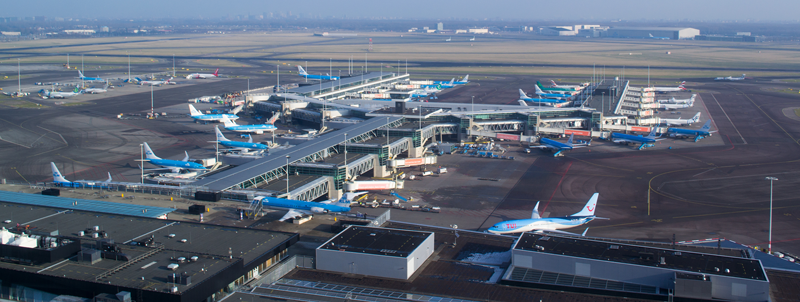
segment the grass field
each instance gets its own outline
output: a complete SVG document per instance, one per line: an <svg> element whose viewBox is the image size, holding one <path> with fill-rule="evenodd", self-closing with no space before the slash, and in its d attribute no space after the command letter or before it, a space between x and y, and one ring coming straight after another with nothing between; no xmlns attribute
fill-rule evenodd
<svg viewBox="0 0 800 302"><path fill-rule="evenodd" d="M191 35L123 38L51 39L1 44L0 50L12 51L16 48L43 47L59 47L29 50L42 53L43 57L26 57L24 62L62 63L66 61L66 53L85 53L85 61L94 65L106 63L127 63L126 53L130 53L134 64L154 63L158 60L137 57L206 56L195 63L209 66L238 67L243 65L237 59L255 59L276 64L305 65L305 60L325 60L330 58L344 61L353 56L355 66L359 69L368 47L368 39L373 38L373 51L367 54L372 70L380 63L393 67L406 61L467 63L467 67L451 68L414 68L415 72L464 73L530 73L569 76L586 76L592 73L590 68L535 68L536 64L634 66L641 68L625 71L632 76L647 76L642 66L663 67L688 67L701 69L688 71L651 69L651 77L707 77L737 75L740 69L749 76L785 76L789 73L768 70L800 70L800 46L768 43L747 43L670 40L664 41L625 39L549 39L527 34L477 35L475 41L467 41L472 35L452 35L452 42L445 42L446 36L427 34L387 33L361 33L356 37L338 38L316 37L308 33L260 33L250 32L224 35ZM534 65L534 68L492 68L491 63ZM315 69L327 67L326 62L312 62L308 64ZM728 68L734 70L722 72L707 70L702 68ZM95 57L94 54L116 55L121 57ZM482 67L469 67L470 62L481 63ZM621 74L621 70L607 71L606 74ZM334 70L347 68L341 62ZM79 60L79 56L73 55L71 64ZM0 63L7 63L1 56ZM53 56L61 52L64 56ZM6 58L14 54L5 54Z"/></svg>

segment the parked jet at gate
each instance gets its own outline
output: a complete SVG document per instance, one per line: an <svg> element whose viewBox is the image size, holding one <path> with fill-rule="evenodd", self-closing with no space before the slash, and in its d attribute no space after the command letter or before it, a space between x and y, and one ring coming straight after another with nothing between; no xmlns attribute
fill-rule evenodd
<svg viewBox="0 0 800 302"><path fill-rule="evenodd" d="M566 100L556 99L550 99L532 98L528 97L522 89L519 89L519 101L531 102L536 103L544 103L549 104L564 103L568 102ZM525 103L520 103L523 104Z"/></svg>
<svg viewBox="0 0 800 302"><path fill-rule="evenodd" d="M563 217L542 218L538 210L539 201L537 202L530 219L514 220L506 221L498 223L488 229L489 232L497 234L506 234L526 232L543 232L570 233L558 230L579 226L587 223L595 219L603 219L595 216L599 193L594 193L581 211L571 215Z"/></svg>
<svg viewBox="0 0 800 302"><path fill-rule="evenodd" d="M274 124L280 114L276 113L266 124L256 125L239 125L232 121L226 118L222 118L221 121L223 122L225 129L232 131L240 132L261 134L266 131L268 132L276 130L277 128Z"/></svg>
<svg viewBox="0 0 800 302"><path fill-rule="evenodd" d="M668 126L673 125L690 125L694 123L699 121L701 114L699 111L697 114L692 117L694 118L686 119L663 119L665 118L660 119L662 123L664 123L668 125Z"/></svg>
<svg viewBox="0 0 800 302"><path fill-rule="evenodd" d="M223 146L235 149L245 151L245 152L251 150L249 149L265 150L270 148L266 145L257 143L253 143L252 135L250 136L247 142L234 141L227 139L219 129L219 128L215 126L215 131L218 143Z"/></svg>
<svg viewBox="0 0 800 302"><path fill-rule="evenodd" d="M76 89L72 92L62 92L56 91L42 90L39 92L44 100L49 98L56 99L64 99L69 98L76 95L82 94L83 93L77 89L79 88L74 88Z"/></svg>
<svg viewBox="0 0 800 302"><path fill-rule="evenodd" d="M449 38L444 41L446 42L450 42L452 39L452 37L449 37Z"/></svg>
<svg viewBox="0 0 800 302"><path fill-rule="evenodd" d="M660 103L658 108L660 109L671 110L683 109L693 107L693 103L670 104L667 103Z"/></svg>
<svg viewBox="0 0 800 302"><path fill-rule="evenodd" d="M547 93L543 91L538 87L540 86L535 86L535 92L537 96L548 98L559 99L566 100L573 96L571 95L556 93Z"/></svg>
<svg viewBox="0 0 800 302"><path fill-rule="evenodd" d="M206 170L206 168L200 164L194 162L190 162L188 152L185 152L186 155L184 159L178 160L163 159L155 155L149 146L145 141L143 144L145 153L145 157L147 161L154 165L162 167L166 169L172 170L172 172L177 173L181 170Z"/></svg>
<svg viewBox="0 0 800 302"><path fill-rule="evenodd" d="M545 87L538 81L537 80L536 84L540 89L549 93L552 93L552 91L558 91L567 93L571 93L576 91L576 88L570 87Z"/></svg>
<svg viewBox="0 0 800 302"><path fill-rule="evenodd" d="M655 92L675 92L684 91L688 90L683 86L685 85L685 81L683 81L679 86L675 87L653 87Z"/></svg>
<svg viewBox="0 0 800 302"><path fill-rule="evenodd" d="M204 114L195 108L193 105L189 104L190 114L191 118L202 121L222 121L223 118L226 118L230 120L234 120L240 118L234 114Z"/></svg>
<svg viewBox="0 0 800 302"><path fill-rule="evenodd" d="M304 215L308 215L328 213L340 213L349 212L351 203L354 198L360 195L366 194L368 192L360 192L356 193L348 192L337 201L331 200L320 202L313 202L280 198L264 196L255 197L253 202L260 202L263 206L275 209L284 210L289 210L279 221L284 221L290 219L302 217Z"/></svg>
<svg viewBox="0 0 800 302"><path fill-rule="evenodd" d="M717 81L735 81L744 80L745 78L745 74L742 74L741 77L730 77L732 76L724 77L718 77L714 79Z"/></svg>
<svg viewBox="0 0 800 302"><path fill-rule="evenodd" d="M470 39L468 40L470 41L475 41L475 36L474 36Z"/></svg>
<svg viewBox="0 0 800 302"><path fill-rule="evenodd" d="M313 79L330 80L334 81L339 80L339 77L333 76L328 75L330 74L323 75L317 75L309 74L305 71L303 67L299 65L297 65L298 69L298 73L299 75L308 79Z"/></svg>
<svg viewBox="0 0 800 302"><path fill-rule="evenodd" d="M669 128L668 131L670 137L674 137L678 138L695 136L695 142L706 137L710 136L717 131L709 131L711 124L711 120L707 120L703 127L697 130L691 129L673 128Z"/></svg>
<svg viewBox="0 0 800 302"><path fill-rule="evenodd" d="M574 134L571 134L567 142L564 143L544 137L540 139L540 145L536 146L530 146L530 148L549 149L555 151L554 156L555 157L559 156L561 152L567 150L571 150L575 148L579 148L586 147L590 145L590 143L586 143L574 144L573 141Z"/></svg>
<svg viewBox="0 0 800 302"><path fill-rule="evenodd" d="M51 162L51 168L53 179L53 183L57 186L63 187L80 188L91 188L106 187L112 180L110 172L108 174L108 179L104 181L92 181L80 180L72 182L68 180L62 175L53 162Z"/></svg>
<svg viewBox="0 0 800 302"><path fill-rule="evenodd" d="M105 82L105 80L101 78L95 77L85 77L79 69L79 77L77 77L81 80L89 82Z"/></svg>
<svg viewBox="0 0 800 302"><path fill-rule="evenodd" d="M696 97L696 94L694 94L688 99L675 99L674 97L667 100L658 100L658 102L664 104L664 103L675 104L680 104L693 103Z"/></svg>
<svg viewBox="0 0 800 302"><path fill-rule="evenodd" d="M167 84L169 84L172 79L173 81L173 78L171 76L169 79L165 80L148 80L150 81L141 80L140 78L136 77L135 79L137 80L140 85L144 85L159 86Z"/></svg>
<svg viewBox="0 0 800 302"><path fill-rule="evenodd" d="M107 92L107 91L110 86L109 86L107 82L106 85L102 88L87 88L82 91L85 93L94 94L103 93Z"/></svg>
<svg viewBox="0 0 800 302"><path fill-rule="evenodd" d="M669 37L656 37L651 34L649 34L649 38L652 39L668 40L672 39Z"/></svg>
<svg viewBox="0 0 800 302"><path fill-rule="evenodd" d="M206 79L218 77L218 69L219 71L218 67L213 74L195 73L193 73L187 76L186 79Z"/></svg>
<svg viewBox="0 0 800 302"><path fill-rule="evenodd" d="M449 85L453 86L458 85L464 85L469 83L468 77L470 76L468 74L460 81L455 81L455 79L453 79L449 82L443 81L435 81L433 82L434 84ZM448 87L446 88L450 88L452 87Z"/></svg>
<svg viewBox="0 0 800 302"><path fill-rule="evenodd" d="M653 126L651 131L648 136L634 135L627 134L621 133L612 133L612 142L617 143L642 143L638 148L639 151L647 147L653 147L655 142L663 139L656 136L657 126Z"/></svg>
<svg viewBox="0 0 800 302"><path fill-rule="evenodd" d="M551 88L572 88L577 89L582 87L579 85L559 85L553 80L551 80Z"/></svg>
<svg viewBox="0 0 800 302"><path fill-rule="evenodd" d="M444 82L438 81L431 85L420 85L420 88L431 89L436 89L438 90L452 88L456 86L455 81L455 77L448 82Z"/></svg>

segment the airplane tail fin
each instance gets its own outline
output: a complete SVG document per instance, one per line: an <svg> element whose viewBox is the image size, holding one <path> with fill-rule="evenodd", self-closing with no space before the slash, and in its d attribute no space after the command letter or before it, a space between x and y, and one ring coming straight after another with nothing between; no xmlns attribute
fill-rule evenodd
<svg viewBox="0 0 800 302"><path fill-rule="evenodd" d="M528 97L526 93L521 89L519 89L519 95L520 99L524 99ZM538 86L537 87L538 89Z"/></svg>
<svg viewBox="0 0 800 302"><path fill-rule="evenodd" d="M298 65L297 64L298 69L298 73L301 75L307 75L307 73L302 66Z"/></svg>
<svg viewBox="0 0 800 302"><path fill-rule="evenodd" d="M133 78L138 82L142 82L143 81L139 78L137 77Z"/></svg>
<svg viewBox="0 0 800 302"><path fill-rule="evenodd" d="M51 164L51 168L54 182L71 182L66 179L63 176L57 168L55 164L52 161Z"/></svg>
<svg viewBox="0 0 800 302"><path fill-rule="evenodd" d="M108 183L113 181L111 180L113 180L111 175L110 172L106 172L108 173L108 179L103 182Z"/></svg>
<svg viewBox="0 0 800 302"><path fill-rule="evenodd" d="M173 79L173 77L170 77L169 79L165 81L165 84L169 84Z"/></svg>
<svg viewBox="0 0 800 302"><path fill-rule="evenodd" d="M651 34L649 34L649 37L652 37L650 38L655 37Z"/></svg>
<svg viewBox="0 0 800 302"><path fill-rule="evenodd" d="M215 134L216 132L217 141L229 141L229 139L227 139L219 129L216 125L215 128Z"/></svg>
<svg viewBox="0 0 800 302"><path fill-rule="evenodd" d="M232 114L237 114L243 109L244 105L242 105L244 104L240 105L234 108L229 112Z"/></svg>
<svg viewBox="0 0 800 302"><path fill-rule="evenodd" d="M528 106L526 102L522 100L518 100L518 103L522 106Z"/></svg>
<svg viewBox="0 0 800 302"><path fill-rule="evenodd" d="M657 128L658 130L658 125L654 125L651 130L651 131L647 137L652 138L654 138L656 136Z"/></svg>
<svg viewBox="0 0 800 302"><path fill-rule="evenodd" d="M280 116L282 114L279 112L275 112L271 118L266 123L271 125L275 123Z"/></svg>
<svg viewBox="0 0 800 302"><path fill-rule="evenodd" d="M219 68L217 68L213 74L214 76L218 76L218 72Z"/></svg>
<svg viewBox="0 0 800 302"><path fill-rule="evenodd" d="M594 193L592 197L590 199L582 209L582 210L570 216L595 216L597 201L599 194L600 193Z"/></svg>
<svg viewBox="0 0 800 302"><path fill-rule="evenodd" d="M185 156L182 161L186 162L189 161L190 158L188 154L188 151L185 151Z"/></svg>
<svg viewBox="0 0 800 302"><path fill-rule="evenodd" d="M248 143L253 143L253 139L252 135L249 135L248 133Z"/></svg>
<svg viewBox="0 0 800 302"><path fill-rule="evenodd" d="M570 136L567 142L567 144L572 145L573 143L574 133L570 134Z"/></svg>
<svg viewBox="0 0 800 302"><path fill-rule="evenodd" d="M146 142L143 143L143 144L145 152L145 157L148 159L161 159L160 157L156 156L152 150Z"/></svg>
<svg viewBox="0 0 800 302"><path fill-rule="evenodd" d="M711 124L711 120L710 119L703 125L704 126L699 129L702 131L709 131L710 129Z"/></svg>
<svg viewBox="0 0 800 302"><path fill-rule="evenodd" d="M700 118L701 114L701 112L698 112L691 120L690 122L693 123L698 122Z"/></svg>
<svg viewBox="0 0 800 302"><path fill-rule="evenodd" d="M226 117L222 117L222 119L221 119L223 123L224 127L229 128L227 127L232 127L239 126L234 122L230 120L230 119Z"/></svg>
<svg viewBox="0 0 800 302"><path fill-rule="evenodd" d="M552 86L555 87L557 86L556 82L553 81L555 80L550 80Z"/></svg>
<svg viewBox="0 0 800 302"><path fill-rule="evenodd" d="M454 79L453 77L449 83L449 85L453 85L455 81L455 77Z"/></svg>
<svg viewBox="0 0 800 302"><path fill-rule="evenodd" d="M79 76L80 78L84 78L84 76L80 70L78 70Z"/></svg>
<svg viewBox="0 0 800 302"><path fill-rule="evenodd" d="M541 81L537 81L536 83L537 84L535 85L541 89L543 86L540 82Z"/></svg>
<svg viewBox="0 0 800 302"><path fill-rule="evenodd" d="M192 116L198 116L203 114L193 106L194 105L189 104L190 114Z"/></svg>
<svg viewBox="0 0 800 302"><path fill-rule="evenodd" d="M539 219L541 218L540 214L538 210L538 207L540 202L537 201L537 203L534 208L532 212L531 219Z"/></svg>
<svg viewBox="0 0 800 302"><path fill-rule="evenodd" d="M544 93L540 87L539 86L535 86L535 90L536 94L542 94Z"/></svg>
<svg viewBox="0 0 800 302"><path fill-rule="evenodd" d="M467 74L462 80L463 81L461 82L468 83L469 74Z"/></svg>

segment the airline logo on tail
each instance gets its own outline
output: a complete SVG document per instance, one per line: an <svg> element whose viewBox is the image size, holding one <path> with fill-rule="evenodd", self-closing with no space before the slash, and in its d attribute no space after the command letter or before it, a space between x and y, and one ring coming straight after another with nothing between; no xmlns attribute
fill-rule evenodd
<svg viewBox="0 0 800 302"><path fill-rule="evenodd" d="M302 66L298 65L297 64L298 69L298 73L301 75L308 75L307 73Z"/></svg>
<svg viewBox="0 0 800 302"><path fill-rule="evenodd" d="M238 126L238 125L226 117L224 117L221 119L223 123L226 128Z"/></svg>
<svg viewBox="0 0 800 302"><path fill-rule="evenodd" d="M677 87L683 90L687 90L684 85L685 85L685 81L682 81L680 85Z"/></svg>
<svg viewBox="0 0 800 302"><path fill-rule="evenodd" d="M197 116L202 115L202 113L196 109L193 105L189 104L190 114L192 116Z"/></svg>
<svg viewBox="0 0 800 302"><path fill-rule="evenodd" d="M218 72L219 68L217 68L213 74L215 77L218 76Z"/></svg>

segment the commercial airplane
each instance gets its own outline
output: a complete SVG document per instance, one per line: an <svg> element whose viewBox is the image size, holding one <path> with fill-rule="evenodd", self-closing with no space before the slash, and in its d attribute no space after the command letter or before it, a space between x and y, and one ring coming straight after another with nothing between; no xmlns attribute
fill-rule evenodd
<svg viewBox="0 0 800 302"><path fill-rule="evenodd" d="M469 77L468 73L461 81L455 81L455 79L453 79L449 82L441 81L436 81L432 82L435 84L450 85L456 86L454 85L461 85L468 84L469 82L468 77ZM449 88L451 87L446 87Z"/></svg>
<svg viewBox="0 0 800 302"><path fill-rule="evenodd" d="M668 37L656 37L651 34L649 34L649 38L652 39L666 40L670 40L672 38Z"/></svg>
<svg viewBox="0 0 800 302"><path fill-rule="evenodd" d="M552 104L557 103L566 103L567 101L559 99L550 99L532 98L528 97L522 89L519 89L519 100L522 101L537 103L548 103Z"/></svg>
<svg viewBox="0 0 800 302"><path fill-rule="evenodd" d="M468 40L470 41L475 41L475 36L474 36L470 39Z"/></svg>
<svg viewBox="0 0 800 302"><path fill-rule="evenodd" d="M666 123L668 126L673 125L690 125L699 121L701 114L699 111L697 114L692 117L694 118L686 119L666 119L662 118L659 120L663 123Z"/></svg>
<svg viewBox="0 0 800 302"><path fill-rule="evenodd" d="M732 76L724 77L718 77L714 79L717 81L724 81L722 80L729 81L735 81L744 80L745 78L745 74L742 74L741 77L730 77Z"/></svg>
<svg viewBox="0 0 800 302"><path fill-rule="evenodd" d="M452 37L449 37L449 38L444 41L446 42L450 42L452 39Z"/></svg>
<svg viewBox="0 0 800 302"><path fill-rule="evenodd" d="M47 98L58 99L64 99L69 98L73 96L81 94L82 92L78 90L77 86L73 91L74 92L64 92L54 91L44 90L40 90L39 94L40 93L43 99L49 99Z"/></svg>
<svg viewBox="0 0 800 302"><path fill-rule="evenodd" d="M559 85L553 80L551 80L551 88L573 88L577 89L582 87L579 85Z"/></svg>
<svg viewBox="0 0 800 302"><path fill-rule="evenodd" d="M195 108L193 105L189 104L190 114L191 118L201 121L220 121L224 118L227 118L229 120L234 120L240 118L234 114L204 114Z"/></svg>
<svg viewBox="0 0 800 302"><path fill-rule="evenodd" d="M219 69L217 68L213 74L195 73L193 73L187 76L186 79L205 79L219 77L218 72Z"/></svg>
<svg viewBox="0 0 800 302"><path fill-rule="evenodd" d="M258 196L254 198L254 202L261 202L265 207L276 209L289 211L278 221L284 221L290 219L302 217L304 215L308 215L328 213L344 213L350 211L351 202L355 197L368 193L366 192L360 192L356 193L348 192L338 200L331 200L319 202L313 202L280 198L264 196Z"/></svg>
<svg viewBox="0 0 800 302"><path fill-rule="evenodd" d="M144 85L159 86L167 84L169 84L172 79L173 81L173 78L171 77L167 80L153 80L147 81L139 79L141 78L136 77L135 79L139 82L140 85Z"/></svg>
<svg viewBox="0 0 800 302"><path fill-rule="evenodd" d="M612 142L617 143L642 143L637 150L641 150L647 147L652 147L656 141L664 140L655 135L658 127L657 126L653 126L651 131L648 136L624 134L625 133L612 133Z"/></svg>
<svg viewBox="0 0 800 302"><path fill-rule="evenodd" d="M94 81L101 82L105 82L105 80L101 78L93 77L85 77L79 69L79 79L84 81L91 82L96 82Z"/></svg>
<svg viewBox="0 0 800 302"><path fill-rule="evenodd" d="M108 91L106 90L110 87L108 83L106 83L106 85L102 88L87 88L82 91L85 93L93 94L104 93Z"/></svg>
<svg viewBox="0 0 800 302"><path fill-rule="evenodd" d="M309 74L304 70L302 66L298 65L297 66L299 75L308 79L314 79L329 80L334 81L339 80L339 77L334 76L330 76L329 74L324 75L326 76L321 75L317 75Z"/></svg>
<svg viewBox="0 0 800 302"><path fill-rule="evenodd" d="M541 97L559 99L566 100L572 97L572 95L563 94L559 93L547 93L540 89L539 86L535 86L535 94Z"/></svg>
<svg viewBox="0 0 800 302"><path fill-rule="evenodd" d="M675 92L684 91L688 90L683 86L685 85L685 81L683 81L679 86L675 87L653 87L655 92Z"/></svg>
<svg viewBox="0 0 800 302"><path fill-rule="evenodd" d="M154 165L163 167L163 168L172 170L173 173L177 173L181 170L206 170L206 168L200 164L194 162L190 162L188 152L185 151L186 157L181 160L177 160L163 159L155 155L149 146L145 141L143 144L145 153L145 157L147 161Z"/></svg>
<svg viewBox="0 0 800 302"><path fill-rule="evenodd" d="M671 110L682 109L693 107L693 102L689 103L672 104L664 103L659 104L659 109Z"/></svg>
<svg viewBox="0 0 800 302"><path fill-rule="evenodd" d="M692 129L673 128L669 128L668 131L670 137L680 138L694 136L695 138L694 143L706 137L710 136L718 130L710 131L709 132L711 124L711 120L707 120L707 121L701 128L696 130Z"/></svg>
<svg viewBox="0 0 800 302"><path fill-rule="evenodd" d="M539 201L537 202L530 219L512 220L498 223L489 228L488 231L495 234L508 234L526 232L538 232L536 233L549 232L573 234L571 233L558 230L561 229L567 229L585 224L595 219L603 219L595 216L599 193L594 193L581 211L571 215L563 217L558 217L542 218L538 210Z"/></svg>
<svg viewBox="0 0 800 302"><path fill-rule="evenodd" d="M234 114L235 115L239 113L244 108L244 104L237 106L229 111L230 114Z"/></svg>
<svg viewBox="0 0 800 302"><path fill-rule="evenodd" d="M267 145L257 143L253 143L252 135L247 142L234 141L227 139L219 129L219 128L215 126L215 131L218 143L226 147L233 148L238 150L247 151L251 149L263 150L270 149Z"/></svg>
<svg viewBox="0 0 800 302"><path fill-rule="evenodd" d="M423 89L419 89L411 91L410 95L414 98L418 98L427 97L428 95L435 94L435 93L440 91L440 90L433 88L425 88Z"/></svg>
<svg viewBox="0 0 800 302"><path fill-rule="evenodd" d="M280 115L278 112L269 119L266 124L254 125L239 125L229 119L223 117L221 120L223 122L225 129L232 131L239 132L251 133L262 134L266 131L275 131L277 128L274 123Z"/></svg>
<svg viewBox="0 0 800 302"><path fill-rule="evenodd" d="M53 182L55 186L76 188L97 187L107 187L107 184L111 182L112 180L110 172L108 174L108 179L104 181L92 181L80 180L72 182L68 180L62 175L53 162L51 162L51 169L53 178Z"/></svg>
<svg viewBox="0 0 800 302"><path fill-rule="evenodd" d="M696 94L694 94L688 99L676 99L673 97L667 100L658 100L658 102L664 104L664 103L675 104L680 104L693 103L696 97Z"/></svg>
<svg viewBox="0 0 800 302"><path fill-rule="evenodd" d="M538 81L537 80L536 86L538 86L541 90L546 91L556 91L575 92L576 90L576 88L570 87L545 87Z"/></svg>
<svg viewBox="0 0 800 302"><path fill-rule="evenodd" d="M530 148L549 149L555 151L554 156L555 157L559 156L561 152L567 150L571 150L575 148L580 148L589 146L591 142L587 143L574 144L573 141L574 134L571 134L567 142L564 143L544 137L540 139L540 145L536 146L530 146Z"/></svg>
<svg viewBox="0 0 800 302"><path fill-rule="evenodd" d="M454 78L449 82L434 82L434 84L430 85L420 85L421 88L433 88L439 90L445 89L452 88L456 86L455 82L455 78Z"/></svg>

